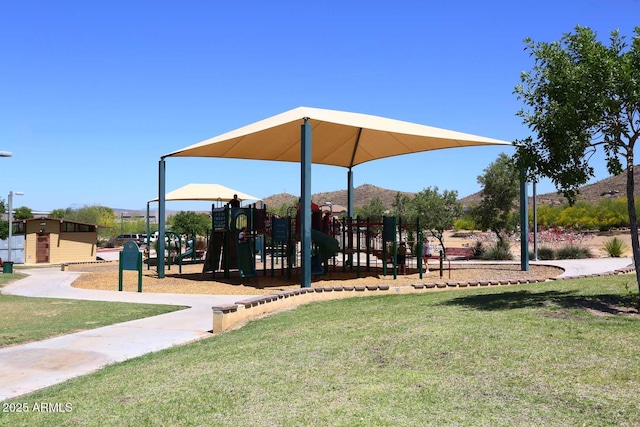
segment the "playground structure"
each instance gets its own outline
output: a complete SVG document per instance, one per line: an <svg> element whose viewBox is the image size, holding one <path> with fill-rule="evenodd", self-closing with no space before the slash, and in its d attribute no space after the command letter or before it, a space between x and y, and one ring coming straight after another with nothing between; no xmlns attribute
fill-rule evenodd
<svg viewBox="0 0 640 427"><path fill-rule="evenodd" d="M202 271L203 274L211 272L215 278L217 271L222 270L225 278L229 278L231 269L237 269L242 277L255 277L255 240L258 234L264 228L262 219L265 209L257 209L254 205L247 207L227 207L217 208L213 204L212 209L212 229Z"/></svg>
<svg viewBox="0 0 640 427"><path fill-rule="evenodd" d="M382 221L372 221L368 219L354 218L332 219L330 230L339 243L339 256L334 259L334 269L340 267L344 271L355 271L356 277L360 278L363 271L367 273L377 270L382 270L382 276L393 275L395 280L399 272L398 253L399 242L405 241L407 245L406 260L409 271L417 271L422 279L423 272L422 233L418 224L404 223L397 217L383 217ZM441 255L429 257L439 260L440 277L443 277L444 251L439 251Z"/></svg>
<svg viewBox="0 0 640 427"><path fill-rule="evenodd" d="M219 208L214 205L212 209L212 229L202 271L203 276L210 272L215 279L220 273L224 279L229 279L236 270L241 278L248 278L278 274L290 280L294 274L299 274L300 260L300 210L288 212L288 217L279 217L266 211L264 206L259 208L255 205L237 208L227 206ZM313 276L319 276L338 271L355 273L358 278L364 273L381 270L383 275L392 275L396 279L398 272L398 242L405 239L411 248L408 259L415 260L415 269L422 275L422 234L414 232L419 228L418 224L406 224L393 217L385 217L382 222L345 218L332 218L330 222L323 222L320 210L312 211L311 232L312 247L311 270ZM442 257L440 255L440 274L442 278ZM192 253L185 252L179 259L185 258Z"/></svg>
<svg viewBox="0 0 640 427"><path fill-rule="evenodd" d="M199 241L197 235L183 236L171 230L164 231L167 253L165 258L169 271L173 265L177 265L182 275L182 264L203 262L202 275L211 274L213 279L221 277L229 280L236 271L241 278L274 277L278 274L289 279L298 274L301 261L300 252L300 209L292 208L284 218L268 212L264 206L259 207L255 204L241 208L218 207L214 204L211 209L212 227L210 234L201 243L205 246L197 250L195 242ZM400 273L397 254L400 241L406 241L408 249L406 259L408 272L423 274L422 233L418 223L406 223L395 217L384 217L381 222L358 218L331 218L330 222L324 222L319 209L312 211L312 242L311 269L313 277L338 272L353 272L356 278L373 273L396 277ZM449 255L456 256L454 248L448 248L444 251L434 248L434 254L428 258L437 262L430 269L438 270L441 278L445 269L444 262L449 263Z"/></svg>
<svg viewBox="0 0 640 427"><path fill-rule="evenodd" d="M271 276L275 276L275 266L280 265L281 274L291 277L292 269L299 264L297 255L299 236L295 231L296 222L289 218L280 218L268 213L265 208L258 208L254 205L247 207L233 208L228 206L221 208L212 207L212 231L202 273L212 273L214 279L220 270L225 278L229 278L232 270L238 270L240 277L249 278L258 276L256 268L256 258L260 253L263 269L263 275L267 276L267 270L271 271ZM336 254L338 244L336 240L316 230L312 231L316 252L312 258L314 275L325 274L323 263Z"/></svg>
<svg viewBox="0 0 640 427"><path fill-rule="evenodd" d="M180 234L170 230L165 230L164 237L166 242L165 251L167 252L164 257L166 261L168 269L170 270L172 264L178 264L180 268L179 270L181 274L182 260L187 256L182 251L182 237ZM148 237L146 257L145 263L147 264L147 269L150 269L152 264L152 260L149 255L150 254L149 247L151 243ZM158 240L160 237L158 234Z"/></svg>
<svg viewBox="0 0 640 427"><path fill-rule="evenodd" d="M214 204L211 209L212 227L210 234L200 243L204 246L196 249L197 235L183 236L171 230L165 230L166 253L164 258L169 270L176 264L181 275L183 262L196 263L203 261L202 275L211 274L213 279L220 276L228 280L236 270L241 278L252 278L269 275L274 278L278 274L290 280L294 274L298 276L301 263L300 250L300 209L293 208L283 218L267 212L266 207L254 204L246 207L233 208L228 206L218 207ZM397 255L399 241L406 241L408 248L406 260L409 271L418 272L421 279L424 272L422 264L422 235L417 224L404 223L395 217L384 217L382 221L371 221L367 219L333 218L328 222L324 221L320 209L312 209L311 236L312 243L311 270L313 277L338 272L353 272L358 279L363 274L380 273L384 276L392 275L395 280L399 272ZM443 277L443 250L440 255L429 257L440 261L440 277ZM150 268L151 260L147 260L146 265Z"/></svg>

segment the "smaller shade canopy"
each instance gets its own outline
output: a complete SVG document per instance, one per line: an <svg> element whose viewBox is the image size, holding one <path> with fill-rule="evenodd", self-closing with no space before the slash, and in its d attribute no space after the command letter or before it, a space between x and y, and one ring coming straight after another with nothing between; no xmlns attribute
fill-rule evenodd
<svg viewBox="0 0 640 427"><path fill-rule="evenodd" d="M165 197L165 201L217 201L228 202L233 199L234 195L237 195L239 200L261 200L260 198L217 184L196 184L192 183L167 193ZM156 197L148 202L156 202L160 199Z"/></svg>

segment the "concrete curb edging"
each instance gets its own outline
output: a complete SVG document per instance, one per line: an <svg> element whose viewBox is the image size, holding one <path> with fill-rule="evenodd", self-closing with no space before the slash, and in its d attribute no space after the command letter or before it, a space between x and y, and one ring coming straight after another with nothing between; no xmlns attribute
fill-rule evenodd
<svg viewBox="0 0 640 427"><path fill-rule="evenodd" d="M417 283L407 286L377 285L357 286L313 287L279 292L238 301L232 304L212 307L213 315L212 333L216 334L224 332L230 329L239 322L259 317L313 302L378 295L419 293L429 291L441 291L482 287L507 286L559 280L567 280L590 277L596 277L630 273L636 270L632 267L627 267L608 272L586 275L568 276L545 279L502 280L482 281Z"/></svg>

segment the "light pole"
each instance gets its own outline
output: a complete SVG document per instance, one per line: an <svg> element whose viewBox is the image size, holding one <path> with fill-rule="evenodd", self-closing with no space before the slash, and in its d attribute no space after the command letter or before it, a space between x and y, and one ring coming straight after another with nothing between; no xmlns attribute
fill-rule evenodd
<svg viewBox="0 0 640 427"><path fill-rule="evenodd" d="M11 245L12 241L12 231L13 211L12 200L14 195L23 195L23 192L18 192L10 191L8 197L8 211L9 209L8 218L9 223L8 246L8 254L7 261L11 263L12 257L12 249Z"/></svg>
<svg viewBox="0 0 640 427"><path fill-rule="evenodd" d="M123 215L128 213L126 212L121 212L121 233L119 234L123 234L123 221L125 217L125 215Z"/></svg>
<svg viewBox="0 0 640 427"><path fill-rule="evenodd" d="M538 231L537 218L537 204L536 183L535 179L532 184L533 194L533 236L534 256L534 260L538 262L538 248L537 235Z"/></svg>

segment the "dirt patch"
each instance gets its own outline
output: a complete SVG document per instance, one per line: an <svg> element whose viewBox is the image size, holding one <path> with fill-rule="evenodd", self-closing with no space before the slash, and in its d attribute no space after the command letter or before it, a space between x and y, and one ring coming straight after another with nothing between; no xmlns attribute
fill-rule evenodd
<svg viewBox="0 0 640 427"><path fill-rule="evenodd" d="M547 230L543 230L538 232L538 249L550 249L557 250L567 246L576 246L588 249L591 253L593 257L608 257L608 253L604 250L604 246L607 241L615 237L623 241L627 249L620 255L623 257L632 257L631 237L629 231L593 232L578 232L574 233L569 231L561 233ZM494 233L488 232L461 232L455 233L449 232L445 232L445 241L448 246L468 246L473 247L479 242L486 248L494 244L496 240ZM511 242L511 252L515 259L519 259L520 255L520 242L515 240ZM529 252L532 253L534 249L532 241L529 244ZM519 238L519 235L514 235L514 239Z"/></svg>
<svg viewBox="0 0 640 427"><path fill-rule="evenodd" d="M562 269L554 267L531 265L529 271L521 271L519 265L461 263L452 266L450 279L448 271L444 270L444 277L440 278L439 271L434 270L420 278L417 272L410 270L407 275L398 275L395 281L389 268L387 277L383 275L381 268L373 268L368 272L362 266L359 279L356 270L343 272L341 267L322 276L313 276L312 286L317 287L372 285L387 284L397 286L408 286L419 283L507 280L513 281L531 279L541 280L556 277L562 273ZM223 278L222 273L216 273L215 279L211 273L202 274L202 264L183 265L181 275L177 266L172 266L170 270L165 270L165 278L159 279L154 268L143 270L143 292L160 293L234 295L260 295L285 290L292 290L300 287L300 278L296 270L292 271L291 278L279 270L274 271L274 278L268 270L266 276L259 269L257 278L242 278L233 270L228 279ZM68 271L84 272L71 286L86 289L107 290L118 291L118 262L105 262L88 264L71 264ZM123 290L136 292L138 280L136 271L123 271Z"/></svg>

